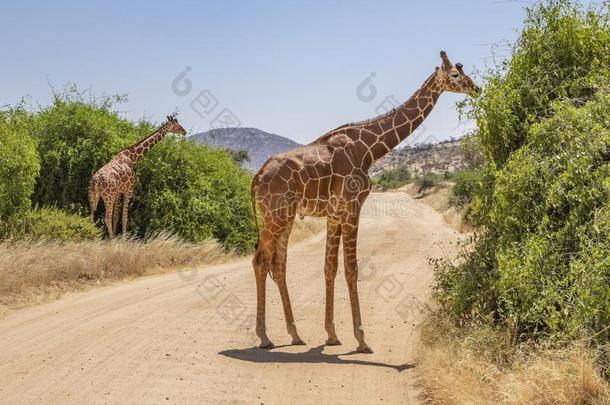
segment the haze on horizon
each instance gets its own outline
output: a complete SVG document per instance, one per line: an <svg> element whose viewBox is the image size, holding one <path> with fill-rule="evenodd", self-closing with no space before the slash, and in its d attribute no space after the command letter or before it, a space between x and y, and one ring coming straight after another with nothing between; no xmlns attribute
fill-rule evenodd
<svg viewBox="0 0 610 405"><path fill-rule="evenodd" d="M524 1L430 1L413 4L398 1L370 2L269 2L186 2L135 1L127 5L96 0L87 4L65 0L61 4L33 1L5 4L0 19L0 32L5 42L5 55L0 66L3 79L0 105L15 104L25 96L35 105L51 102L51 86L58 90L68 83L75 83L79 89L91 89L94 94L128 94L128 102L118 107L128 118L137 119L143 117L159 122L168 114L177 111L181 122L193 134L221 124L222 114L229 112L240 126L255 127L305 143L344 123L374 117L392 102L404 102L440 64L439 51L444 48L454 63L463 62L467 73L474 75L509 53L506 43L514 38L524 16ZM460 122L455 105L464 95L444 94L424 124L418 141L438 141L463 134L473 123Z"/></svg>

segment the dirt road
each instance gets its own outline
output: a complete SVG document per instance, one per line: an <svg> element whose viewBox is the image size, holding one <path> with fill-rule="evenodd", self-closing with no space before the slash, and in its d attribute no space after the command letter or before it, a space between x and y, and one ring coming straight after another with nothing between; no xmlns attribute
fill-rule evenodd
<svg viewBox="0 0 610 405"><path fill-rule="evenodd" d="M249 258L217 266L149 277L67 296L49 304L13 312L0 321L0 402L4 404L92 404L156 403L161 404L278 404L359 403L414 404L419 402L416 384L416 327L421 318L420 307L428 296L432 276L426 258L451 254L457 235L433 209L401 193L385 193L370 196L361 222L359 245L360 278L359 287L364 329L374 354L355 354L356 341L353 337L346 285L341 272L336 284L335 322L342 346L324 347L324 233L290 247L288 262L288 283L298 328L307 346L288 346L291 337L286 333L277 287L268 281L267 323L269 336L278 347L268 351L252 347L258 342L253 333L255 303L255 281Z"/></svg>

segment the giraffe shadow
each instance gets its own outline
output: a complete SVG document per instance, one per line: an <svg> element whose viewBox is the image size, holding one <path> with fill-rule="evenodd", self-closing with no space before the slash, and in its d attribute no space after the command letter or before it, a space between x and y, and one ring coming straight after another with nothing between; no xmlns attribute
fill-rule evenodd
<svg viewBox="0 0 610 405"><path fill-rule="evenodd" d="M356 359L343 358L340 356L348 356L361 353L354 351L338 354L327 354L323 353L325 345L310 348L307 352L299 353L282 352L276 350L285 346L278 346L272 349L268 350L257 348L249 348L225 350L217 353L230 358L257 363L291 363L314 364L322 363L331 364L355 365L366 366L383 367L393 369L399 372L409 369L414 368L414 364L405 363L396 365L380 362Z"/></svg>

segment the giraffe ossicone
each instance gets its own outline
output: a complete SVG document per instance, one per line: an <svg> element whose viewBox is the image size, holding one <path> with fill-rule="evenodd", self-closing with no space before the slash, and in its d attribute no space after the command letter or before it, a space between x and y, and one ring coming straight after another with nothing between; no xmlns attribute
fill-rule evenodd
<svg viewBox="0 0 610 405"><path fill-rule="evenodd" d="M122 218L122 231L125 235L127 230L128 210L129 204L133 195L136 177L135 166L140 157L147 153L156 144L168 134L172 133L186 136L186 131L173 116L168 116L164 124L143 140L120 151L105 165L101 168L91 177L88 188L88 195L91 211L91 220L95 221L95 214L100 197L103 201L105 209L105 221L110 239L116 235L119 216L119 208L121 196L123 197Z"/></svg>
<svg viewBox="0 0 610 405"><path fill-rule="evenodd" d="M372 352L364 338L357 288L357 235L361 207L372 189L368 171L372 164L399 144L420 125L432 110L441 93L446 91L471 95L480 91L471 78L464 73L462 64L453 65L445 52L441 51L441 63L410 98L397 108L372 119L343 125L329 132L307 145L271 157L254 176L251 187L252 207L259 238L253 261L257 291L256 332L261 341L260 347L273 347L265 331L266 279L269 273L278 286L282 302L287 329L294 343L303 343L297 332L286 283L286 266L288 238L296 215L305 216L327 217L327 232L324 270L326 287L325 329L328 335L327 344L340 344L335 332L334 321L334 284L337 272L339 244L342 239L345 273L351 306L354 334L358 342L358 352ZM256 207L260 209L262 228L258 228Z"/></svg>

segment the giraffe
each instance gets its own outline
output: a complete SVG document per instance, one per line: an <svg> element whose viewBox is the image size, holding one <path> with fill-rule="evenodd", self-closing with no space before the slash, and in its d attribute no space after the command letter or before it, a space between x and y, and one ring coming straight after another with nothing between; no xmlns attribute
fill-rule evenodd
<svg viewBox="0 0 610 405"><path fill-rule="evenodd" d="M89 183L88 194L91 210L91 220L94 221L94 216L100 197L104 200L105 212L105 220L110 240L115 236L119 216L119 203L121 195L123 196L122 223L122 231L126 234L129 204L132 197L136 179L135 166L140 157L150 151L152 147L170 133L185 135L186 131L173 116L168 116L165 123L151 134L141 141L120 151L117 155L92 176Z"/></svg>
<svg viewBox="0 0 610 405"><path fill-rule="evenodd" d="M443 91L474 95L480 91L471 78L464 73L462 63L452 64L445 52L440 52L442 63L425 81L421 87L402 105L376 118L344 125L332 130L309 144L271 157L253 177L251 188L252 208L259 239L253 261L257 292L256 331L262 349L274 347L266 333L265 317L266 279L268 273L278 286L282 302L287 330L292 338L292 344L305 344L297 332L286 283L287 242L295 216L327 217L327 229L324 271L326 291L325 314L325 329L328 336L326 345L339 345L334 324L334 285L337 272L339 243L343 240L344 269L351 307L354 334L358 343L357 352L372 353L364 338L357 287L357 238L360 210L371 189L371 183L367 173L372 164L395 147L417 128L429 114ZM259 228L256 211L258 205L263 225Z"/></svg>

